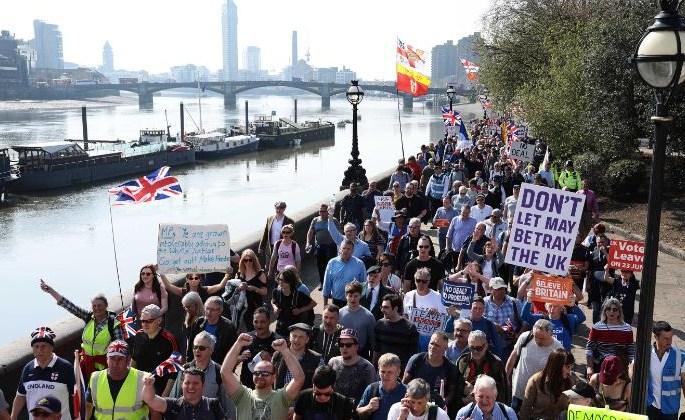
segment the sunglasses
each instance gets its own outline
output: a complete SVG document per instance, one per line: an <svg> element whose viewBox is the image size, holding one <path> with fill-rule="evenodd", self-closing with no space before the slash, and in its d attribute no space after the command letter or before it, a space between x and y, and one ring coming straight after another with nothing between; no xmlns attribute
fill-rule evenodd
<svg viewBox="0 0 685 420"><path fill-rule="evenodd" d="M421 249L427 249L431 247L427 245L422 245L424 246L419 245L418 248Z"/></svg>
<svg viewBox="0 0 685 420"><path fill-rule="evenodd" d="M485 345L480 345L482 346L469 346L469 349L470 351L479 352L483 351L485 349Z"/></svg>
<svg viewBox="0 0 685 420"><path fill-rule="evenodd" d="M358 344L353 342L351 343L349 342L345 343L339 342L341 343L338 343L340 348L349 348L354 346Z"/></svg>
<svg viewBox="0 0 685 420"><path fill-rule="evenodd" d="M148 324L153 322L157 319L159 318L154 318L152 319L142 319L139 321L143 324Z"/></svg>
<svg viewBox="0 0 685 420"><path fill-rule="evenodd" d="M151 276L154 274L150 272L142 272L141 275L144 276Z"/></svg>
<svg viewBox="0 0 685 420"><path fill-rule="evenodd" d="M467 334L471 332L471 330L467 329L459 329L459 328L455 330L456 332L467 333Z"/></svg>
<svg viewBox="0 0 685 420"><path fill-rule="evenodd" d="M315 397L325 397L327 398L332 396L333 392L322 392L315 390L314 389L313 393Z"/></svg>
<svg viewBox="0 0 685 420"><path fill-rule="evenodd" d="M192 280L199 280L202 278L199 276L190 276L189 279Z"/></svg>
<svg viewBox="0 0 685 420"><path fill-rule="evenodd" d="M392 265L388 262L383 262L382 261L381 266L387 267Z"/></svg>
<svg viewBox="0 0 685 420"><path fill-rule="evenodd" d="M427 283L430 281L426 279L415 279L415 282L420 283Z"/></svg>
<svg viewBox="0 0 685 420"><path fill-rule="evenodd" d="M36 411L30 414L35 418L49 418L52 414L47 412L41 411Z"/></svg>
<svg viewBox="0 0 685 420"><path fill-rule="evenodd" d="M198 345L194 345L193 348L195 350L204 351L208 349L208 347L206 346Z"/></svg>
<svg viewBox="0 0 685 420"><path fill-rule="evenodd" d="M607 310L605 311L610 312L619 312L619 308L615 307L609 307L605 309Z"/></svg>
<svg viewBox="0 0 685 420"><path fill-rule="evenodd" d="M290 235L294 232L290 231L283 231L282 234L285 235Z"/></svg>
<svg viewBox="0 0 685 420"><path fill-rule="evenodd" d="M258 377L267 377L273 374L272 372L264 371L254 371L253 374L253 376Z"/></svg>
<svg viewBox="0 0 685 420"><path fill-rule="evenodd" d="M246 262L252 262L255 261L251 258L244 258L243 261Z"/></svg>

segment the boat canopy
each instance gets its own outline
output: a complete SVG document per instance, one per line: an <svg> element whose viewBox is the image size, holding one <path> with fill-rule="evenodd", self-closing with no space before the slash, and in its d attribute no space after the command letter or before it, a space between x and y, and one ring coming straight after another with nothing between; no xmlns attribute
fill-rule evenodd
<svg viewBox="0 0 685 420"><path fill-rule="evenodd" d="M37 152L48 155L53 158L71 156L86 156L87 154L80 145L70 142L51 142L47 143L37 143L11 146L11 148L21 155L33 152Z"/></svg>

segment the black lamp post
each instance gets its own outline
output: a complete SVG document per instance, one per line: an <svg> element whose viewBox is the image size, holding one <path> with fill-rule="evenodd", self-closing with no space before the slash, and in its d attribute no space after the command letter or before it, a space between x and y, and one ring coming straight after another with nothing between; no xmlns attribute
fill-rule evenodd
<svg viewBox="0 0 685 420"><path fill-rule="evenodd" d="M453 86L449 84L446 90L446 94L449 100L449 110L452 111L453 109L453 100L455 96L455 90Z"/></svg>
<svg viewBox="0 0 685 420"><path fill-rule="evenodd" d="M650 346L653 317L662 198L662 194L666 141L672 119L667 110L670 101L685 78L683 71L685 32L685 20L678 12L678 0L659 0L661 11L655 18L654 24L648 28L639 43L632 60L641 79L654 89L656 102L655 114L651 119L654 123L654 145L648 206L644 264L642 275L637 333L637 344L633 379L634 383L631 400L631 411L635 413L646 414L647 386L650 370L651 350Z"/></svg>
<svg viewBox="0 0 685 420"><path fill-rule="evenodd" d="M347 100L352 104L353 108L352 122L353 126L352 137L352 149L351 153L352 159L347 161L351 164L344 173L344 178L342 183L341 190L349 188L350 183L356 182L361 186L369 185L366 175L366 171L361 165L362 161L359 156L357 129L357 105L363 100L364 92L358 84L358 80L352 80L351 84L346 93Z"/></svg>

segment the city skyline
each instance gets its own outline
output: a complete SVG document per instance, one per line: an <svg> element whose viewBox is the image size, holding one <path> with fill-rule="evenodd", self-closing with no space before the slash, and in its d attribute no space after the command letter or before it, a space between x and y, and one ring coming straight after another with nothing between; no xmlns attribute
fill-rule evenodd
<svg viewBox="0 0 685 420"><path fill-rule="evenodd" d="M461 18L436 26L434 17L443 17L444 3L434 0L421 3L424 17L417 11L408 12L397 7L397 3L388 1L368 2L351 0L342 8L335 8L333 3L301 0L297 7L272 0L235 0L239 14L238 48L241 52L248 45L260 47L262 68L270 72L280 72L291 63L291 35L293 30L298 30L298 48L311 53L310 65L317 67L346 66L355 69L359 78L391 80L395 77L395 46L397 37L427 51L448 39L458 39L481 29L481 15L489 8L490 1L459 5L454 14ZM123 0L105 14L97 15L99 11L83 0L74 0L72 5L80 14L65 14L63 5L35 0L28 0L0 15L0 29L6 29L25 40L33 38L33 19L39 19L58 25L62 33L64 61L96 68L102 64L102 45L108 40L116 52L116 69L146 70L152 73L166 73L173 66L189 63L207 67L213 72L223 68L221 11L225 0L207 0L201 7L191 8L178 1L135 2ZM355 25L348 24L353 16Z"/></svg>

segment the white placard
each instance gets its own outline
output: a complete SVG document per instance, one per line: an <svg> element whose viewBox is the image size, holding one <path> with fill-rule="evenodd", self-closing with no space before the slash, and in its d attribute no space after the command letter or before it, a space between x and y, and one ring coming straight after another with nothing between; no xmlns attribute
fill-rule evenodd
<svg viewBox="0 0 685 420"><path fill-rule="evenodd" d="M223 271L230 265L230 238L228 228L226 224L202 225L160 224L159 228L157 258L158 272L162 274L175 273L202 273Z"/></svg>
<svg viewBox="0 0 685 420"><path fill-rule="evenodd" d="M530 268L544 272L563 276L567 275L578 229L584 206L585 198L584 194L565 191L532 184L524 183L521 187L509 239L509 243L505 259L506 263Z"/></svg>
<svg viewBox="0 0 685 420"><path fill-rule="evenodd" d="M512 143L509 154L511 158L525 162L532 162L534 158L535 145L525 143L525 142L516 141Z"/></svg>
<svg viewBox="0 0 685 420"><path fill-rule="evenodd" d="M374 199L376 208L379 212L380 216L380 222L386 223L390 223L395 211L395 207L391 196L375 196Z"/></svg>

